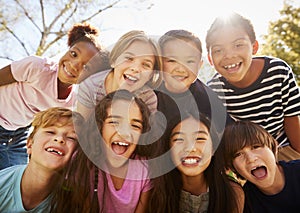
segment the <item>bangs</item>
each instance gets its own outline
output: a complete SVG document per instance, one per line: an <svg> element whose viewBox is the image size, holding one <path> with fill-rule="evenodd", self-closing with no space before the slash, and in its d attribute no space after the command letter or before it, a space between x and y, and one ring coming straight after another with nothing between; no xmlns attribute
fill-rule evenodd
<svg viewBox="0 0 300 213"><path fill-rule="evenodd" d="M259 145L266 146L271 149L274 153L276 152L277 144L276 140L264 129L260 126L259 125L249 121L239 121L234 124L227 127L226 128L224 132L223 138L225 153L227 153L226 159L231 161L234 157L236 152L240 151L242 149L247 146Z"/></svg>

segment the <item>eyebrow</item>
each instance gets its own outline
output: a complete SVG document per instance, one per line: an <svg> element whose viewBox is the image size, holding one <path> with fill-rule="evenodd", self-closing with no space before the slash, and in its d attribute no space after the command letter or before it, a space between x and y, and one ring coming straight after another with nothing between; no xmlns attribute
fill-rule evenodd
<svg viewBox="0 0 300 213"><path fill-rule="evenodd" d="M203 130L200 130L193 133L196 134L194 133L198 134L201 133L199 134L204 134L208 136L208 133L207 132ZM183 134L185 133L179 131L177 132L173 132L175 133L171 134L170 138L175 137L173 136Z"/></svg>
<svg viewBox="0 0 300 213"><path fill-rule="evenodd" d="M149 55L144 54L146 55L136 55L131 52L124 52L124 54L128 54L135 57L142 57L140 56L148 57L146 56L151 57L152 55L147 54ZM151 63L155 63L156 62L146 58L145 60L151 62ZM154 54L153 55L154 57Z"/></svg>
<svg viewBox="0 0 300 213"><path fill-rule="evenodd" d="M117 115L109 115L109 117L108 115L106 119L113 118L118 118L119 119L124 117ZM142 124L143 124L143 121L139 119L132 119L134 122L138 122Z"/></svg>

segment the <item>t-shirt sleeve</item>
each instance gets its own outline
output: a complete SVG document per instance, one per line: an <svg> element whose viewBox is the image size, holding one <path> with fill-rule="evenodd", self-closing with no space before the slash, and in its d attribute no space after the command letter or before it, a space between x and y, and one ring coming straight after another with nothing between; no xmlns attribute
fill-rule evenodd
<svg viewBox="0 0 300 213"><path fill-rule="evenodd" d="M37 78L38 74L45 68L46 68L47 60L37 56L29 56L20 60L12 62L11 64L11 68L12 74L15 79L20 82L30 82Z"/></svg>

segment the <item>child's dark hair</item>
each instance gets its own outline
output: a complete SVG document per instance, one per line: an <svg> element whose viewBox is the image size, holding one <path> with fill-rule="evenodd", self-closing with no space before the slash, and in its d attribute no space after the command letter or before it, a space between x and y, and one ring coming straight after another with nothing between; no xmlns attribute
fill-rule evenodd
<svg viewBox="0 0 300 213"><path fill-rule="evenodd" d="M142 127L143 125L142 133L148 132L150 129L150 125L149 120L150 112L147 105L139 98L137 97L132 93L127 90L118 90L116 91L111 93L105 96L97 105L95 111L95 119L99 129L100 134L101 134L103 126L103 124L108 115L107 113L107 109L112 105L112 102L118 100L133 101L137 104L142 115ZM141 141L141 137L134 153L139 155L142 156L146 156L149 154L142 144L146 144L146 141ZM145 139L147 138L142 138Z"/></svg>
<svg viewBox="0 0 300 213"><path fill-rule="evenodd" d="M216 18L212 24L207 32L206 39L206 46L208 53L212 44L212 40L216 31L224 28L229 26L239 28L245 30L245 31L249 37L251 42L254 43L256 39L254 28L250 20L237 13L232 13L227 16L220 16Z"/></svg>
<svg viewBox="0 0 300 213"><path fill-rule="evenodd" d="M236 121L226 127L220 144L220 148L223 154L223 158L227 168L231 168L234 172L235 170L232 163L235 155L238 151L242 149L246 146L251 146L255 144L266 146L270 148L276 157L278 143L264 128L250 121Z"/></svg>
<svg viewBox="0 0 300 213"><path fill-rule="evenodd" d="M80 23L74 24L72 28L68 31L68 39L67 43L69 47L71 47L76 43L81 41L88 42L94 45L98 50L102 50L103 49L99 42L98 42L97 38L99 34L99 29L86 22L82 23Z"/></svg>
<svg viewBox="0 0 300 213"><path fill-rule="evenodd" d="M196 47L200 53L200 57L202 57L202 44L199 38L194 34L193 33L186 30L171 30L167 32L159 38L159 44L162 50L166 42L178 39L187 42L192 42Z"/></svg>

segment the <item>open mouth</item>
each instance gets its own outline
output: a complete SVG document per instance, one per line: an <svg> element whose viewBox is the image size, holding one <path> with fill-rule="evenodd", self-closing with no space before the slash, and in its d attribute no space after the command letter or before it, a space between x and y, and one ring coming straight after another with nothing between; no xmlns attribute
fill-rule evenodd
<svg viewBox="0 0 300 213"><path fill-rule="evenodd" d="M138 78L128 75L124 74L123 76L125 80L130 82L135 83L138 81Z"/></svg>
<svg viewBox="0 0 300 213"><path fill-rule="evenodd" d="M258 167L257 167L251 170L251 174L258 179L262 179L262 178L266 177L267 173L267 170L265 166L260 166Z"/></svg>
<svg viewBox="0 0 300 213"><path fill-rule="evenodd" d="M68 76L73 77L77 77L72 74L72 73L67 70L66 66L63 66L64 71Z"/></svg>
<svg viewBox="0 0 300 213"><path fill-rule="evenodd" d="M178 81L182 81L186 79L188 77L184 76L180 76L176 75L177 76L171 76Z"/></svg>
<svg viewBox="0 0 300 213"><path fill-rule="evenodd" d="M52 153L59 156L63 156L63 152L53 148L49 148L45 149L47 152Z"/></svg>
<svg viewBox="0 0 300 213"><path fill-rule="evenodd" d="M198 164L201 160L201 158L199 157L191 156L189 157L185 157L181 159L181 163L186 166L191 166L198 165Z"/></svg>
<svg viewBox="0 0 300 213"><path fill-rule="evenodd" d="M129 145L129 143L123 142L113 142L111 145L112 149L115 154L120 155L124 154L128 149Z"/></svg>

